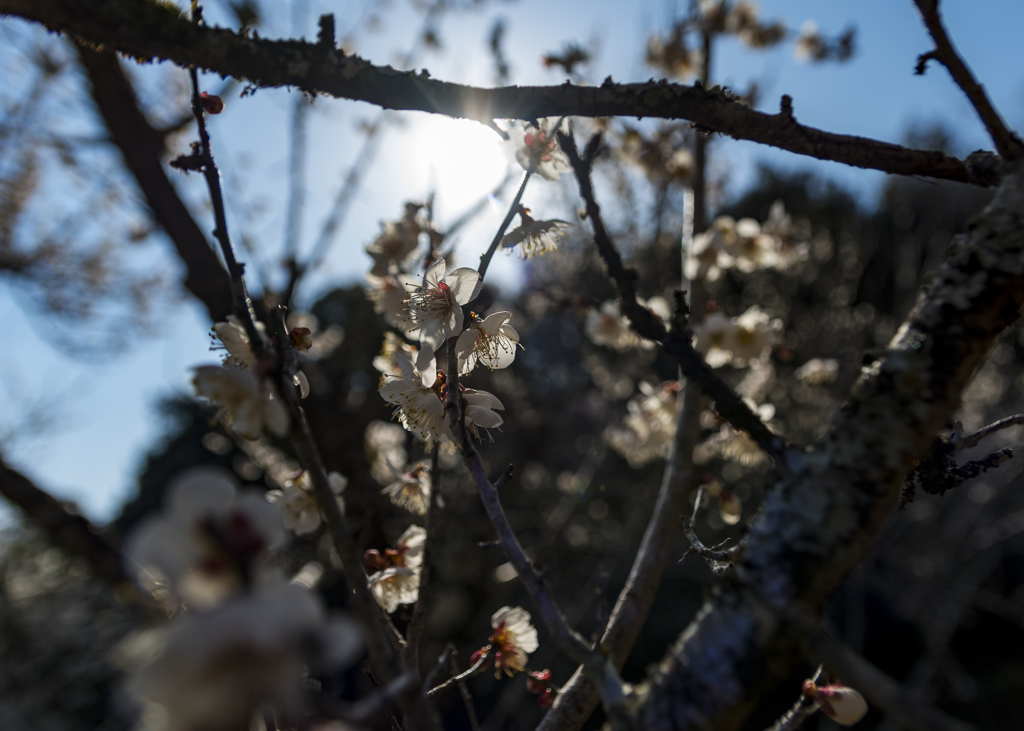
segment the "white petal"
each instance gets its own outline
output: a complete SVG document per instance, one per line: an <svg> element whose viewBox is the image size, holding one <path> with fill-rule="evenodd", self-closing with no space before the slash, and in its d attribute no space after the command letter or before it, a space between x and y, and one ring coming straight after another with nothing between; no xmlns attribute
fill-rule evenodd
<svg viewBox="0 0 1024 731"><path fill-rule="evenodd" d="M457 303L463 305L468 303L477 297L482 286L481 277L478 271L465 267L450 272L445 279L453 294Z"/></svg>
<svg viewBox="0 0 1024 731"><path fill-rule="evenodd" d="M424 274L423 283L424 288L438 289L438 283L444 278L446 264L443 257L437 257Z"/></svg>

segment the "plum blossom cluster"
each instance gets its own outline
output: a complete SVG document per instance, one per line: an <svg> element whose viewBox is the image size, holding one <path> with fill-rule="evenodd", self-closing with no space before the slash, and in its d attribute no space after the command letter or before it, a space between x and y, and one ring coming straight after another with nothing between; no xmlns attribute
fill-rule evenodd
<svg viewBox="0 0 1024 731"><path fill-rule="evenodd" d="M754 305L738 317L731 318L719 311L710 312L696 329L695 348L704 356L707 363L714 368L730 365L744 367L765 358L771 348L777 341L782 331L782 320L772 318Z"/></svg>
<svg viewBox="0 0 1024 731"><path fill-rule="evenodd" d="M368 584L376 600L389 614L395 612L399 605L415 603L418 596L426 532L422 527L411 525L398 539L394 549L387 549L382 553L374 549L367 551L364 556L366 567L373 572L368 578Z"/></svg>
<svg viewBox="0 0 1024 731"><path fill-rule="evenodd" d="M362 637L354 622L343 616L328 617L320 601L303 584L288 581L266 561L286 538L277 509L260 493L239 491L228 472L201 466L181 475L168 486L163 512L145 519L126 539L126 556L142 587L155 594L170 613L179 615L157 632L159 651L139 651L130 687L145 706L146 728L173 731L248 727L258 709L270 712L287 725L302 717L307 707L305 676L309 670L335 672L350 665L361 653Z"/></svg>
<svg viewBox="0 0 1024 731"><path fill-rule="evenodd" d="M291 480L285 482L281 489L269 491L266 496L269 501L278 506L284 527L298 535L307 535L317 531L322 521L320 507L314 498L312 484L307 473L303 472ZM340 507L344 513L344 500L340 497L347 486L347 478L336 472L332 472L327 476L332 491Z"/></svg>
<svg viewBox="0 0 1024 731"><path fill-rule="evenodd" d="M771 207L768 219L763 224L751 218L744 218L737 221L728 216L719 216L714 220L710 229L694 236L684 266L685 275L691 280L700 279L712 282L717 281L727 269L734 269L746 273L762 269L786 270L807 259L809 246L801 240L804 226L796 226L780 201L776 201Z"/></svg>
<svg viewBox="0 0 1024 731"><path fill-rule="evenodd" d="M638 385L641 393L627 403L627 414L624 418L621 426L608 427L604 438L613 449L627 459L631 467L640 467L656 459L668 458L676 429L679 384L674 381L667 382L656 388L642 381Z"/></svg>
<svg viewBox="0 0 1024 731"><path fill-rule="evenodd" d="M617 301L610 300L601 304L600 308L589 312L584 327L585 333L593 343L621 351L637 348L648 350L653 349L655 344L640 337L630 326L628 319L623 316ZM671 313L667 300L659 295L646 300L638 298L638 303L650 310L662 320L668 322Z"/></svg>

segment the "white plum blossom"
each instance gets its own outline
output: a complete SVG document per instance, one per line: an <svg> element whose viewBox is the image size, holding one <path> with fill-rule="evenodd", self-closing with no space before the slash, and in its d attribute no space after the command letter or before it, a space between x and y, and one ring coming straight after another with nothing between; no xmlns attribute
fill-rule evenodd
<svg viewBox="0 0 1024 731"><path fill-rule="evenodd" d="M424 375L424 380L430 380L431 385L434 381L428 376L436 372L436 362L433 352L428 348L420 349L403 341L400 337L390 332L385 332L380 353L372 361L374 368L386 376L403 376L403 369L396 356L397 352L403 354L408 361L415 364L415 370Z"/></svg>
<svg viewBox="0 0 1024 731"><path fill-rule="evenodd" d="M668 457L676 430L678 382L670 381L657 388L641 380L639 387L642 393L627 403L627 414L621 427L610 427L605 434L605 439L614 449L627 459L632 467L639 467L656 459Z"/></svg>
<svg viewBox="0 0 1024 731"><path fill-rule="evenodd" d="M194 369L193 384L197 395L220 405L231 416L233 429L249 440L257 440L265 429L278 436L285 436L289 426L289 416L287 408L269 379L260 379L251 371L238 368L227 368L219 366L199 366Z"/></svg>
<svg viewBox="0 0 1024 731"><path fill-rule="evenodd" d="M485 429L497 428L503 424L503 419L494 410L503 410L504 406L497 397L487 392L468 388L464 388L460 386L462 399L466 402L463 414L466 430L476 438L480 438L480 429ZM445 433L452 442L460 444L451 430L451 426L446 419L443 425Z"/></svg>
<svg viewBox="0 0 1024 731"><path fill-rule="evenodd" d="M705 356L705 360L711 367L716 368L729 364L741 367L763 358L766 352L777 340L782 326L780 320L773 319L754 305L737 318L730 318L719 311L709 313L696 329L696 349Z"/></svg>
<svg viewBox="0 0 1024 731"><path fill-rule="evenodd" d="M438 257L428 268L420 285L410 294L408 302L413 329L418 330L421 344L428 344L435 352L445 339L461 333L463 322L462 307L476 297L481 286L480 272L469 268L459 268L445 275L446 264L443 257Z"/></svg>
<svg viewBox="0 0 1024 731"><path fill-rule="evenodd" d="M796 370L794 374L797 379L806 384L813 385L818 385L831 383L835 382L838 375L839 365L838 361L834 359L830 359L812 358L802 366Z"/></svg>
<svg viewBox="0 0 1024 731"><path fill-rule="evenodd" d="M148 588L166 587L182 602L189 606L210 606L239 591L254 562L265 556L267 552L283 543L285 536L277 509L256 491L237 492L231 474L218 468L198 467L188 471L173 480L166 492L162 514L149 516L127 537L125 553L136 569L141 583Z"/></svg>
<svg viewBox="0 0 1024 731"><path fill-rule="evenodd" d="M445 382L433 373L419 373L407 355L400 351L396 351L393 356L401 371L401 375L385 374L378 392L385 401L396 406L394 415L399 418L405 429L414 433L422 440L429 443L439 439L443 431L444 409L441 393Z"/></svg>
<svg viewBox="0 0 1024 731"><path fill-rule="evenodd" d="M515 248L520 259L530 259L558 249L558 240L564 236L564 230L573 227L571 223L556 219L537 221L530 216L530 209L520 206L519 213L521 220L521 225L503 236L500 242L501 248L509 254Z"/></svg>
<svg viewBox="0 0 1024 731"><path fill-rule="evenodd" d="M796 229L781 200L771 206L767 220L762 224L751 218L744 218L737 221L728 216L718 216L709 229L694 236L684 267L687 279L704 279L712 283L720 278L724 270L733 268L746 273L769 268L783 270L807 259L808 249L807 244L797 244L793 241Z"/></svg>
<svg viewBox="0 0 1024 731"><path fill-rule="evenodd" d="M389 484L393 479L393 471L396 465L399 470L404 467L408 456L405 448L406 432L400 425L376 420L367 425L364 435L364 445L367 459L371 466L371 473L374 479L383 484Z"/></svg>
<svg viewBox="0 0 1024 731"><path fill-rule="evenodd" d="M254 356L251 346L250 339L240 319L234 313L227 316L227 321L215 323L212 328L214 335L221 341L228 354L222 363L227 367L236 367L251 368L254 361ZM266 329L262 323L257 323L256 327L262 332Z"/></svg>
<svg viewBox="0 0 1024 731"><path fill-rule="evenodd" d="M399 538L394 549L387 549L382 555L376 551L367 551L366 560L369 567L376 570L368 579L368 584L377 602L390 614L397 610L398 605L415 603L418 596L420 574L423 558L423 550L426 538L426 530L419 526L411 525Z"/></svg>
<svg viewBox="0 0 1024 731"><path fill-rule="evenodd" d="M366 251L375 262L369 273L377 278L396 272L410 255L418 248L420 234L424 229L424 224L419 215L421 204L409 202L405 204L406 211L401 221L384 223L382 232L373 243L366 247Z"/></svg>
<svg viewBox="0 0 1024 731"><path fill-rule="evenodd" d="M527 171L531 171L549 181L557 181L561 174L571 171L571 166L567 157L558 144L556 132L560 131L568 135L569 130L568 120L563 118L559 124L559 118L545 118L537 120L539 127L528 123L522 126L514 125L507 130L508 140L503 144L510 160L518 163Z"/></svg>
<svg viewBox="0 0 1024 731"><path fill-rule="evenodd" d="M503 311L493 313L482 319L471 313L472 320L469 326L460 336L456 345L459 363L460 375L467 375L479 363L493 370L506 368L512 363L515 357L516 348L519 343L519 335L509 323L512 316L511 312Z"/></svg>
<svg viewBox="0 0 1024 731"><path fill-rule="evenodd" d="M427 513L432 489L432 480L429 468L422 463L417 463L410 472L403 473L395 467L390 466L395 480L382 489L381 493L389 497L392 503L416 515L422 516Z"/></svg>
<svg viewBox="0 0 1024 731"><path fill-rule="evenodd" d="M489 638L490 652L495 668L495 676L499 678L502 671L511 676L524 670L528 659L527 655L537 650L539 644L536 630L530 621L530 614L521 607L506 607L501 608L492 615L491 622L493 632Z"/></svg>
<svg viewBox="0 0 1024 731"><path fill-rule="evenodd" d="M320 603L309 590L292 582L234 599L208 612L192 612L176 620L165 633L163 648L132 678L130 687L146 704L147 729L166 731L199 731L246 728L257 709L270 707L282 717L302 713L302 689L307 667L336 672L354 663L362 649L361 633L354 621L341 616L328 619Z"/></svg>
<svg viewBox="0 0 1024 731"><path fill-rule="evenodd" d="M267 499L279 508L284 527L299 535L307 535L316 531L322 522L321 512L313 494L313 488L308 472L304 472L295 479L284 484L281 490L271 490L266 493ZM327 475L330 486L343 514L345 505L341 495L347 486L347 478L336 472L332 472Z"/></svg>

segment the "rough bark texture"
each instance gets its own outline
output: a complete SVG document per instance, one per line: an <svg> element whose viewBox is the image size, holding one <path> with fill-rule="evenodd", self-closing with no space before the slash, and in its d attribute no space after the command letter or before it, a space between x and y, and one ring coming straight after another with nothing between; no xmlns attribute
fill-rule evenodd
<svg viewBox="0 0 1024 731"><path fill-rule="evenodd" d="M769 491L759 516L751 525L745 555L731 579L722 584L649 679L612 717L618 729L736 729L776 676L799 652L787 626L794 617L816 616L828 595L868 551L898 502L901 482L917 458L927 450L936 432L948 424L967 383L997 335L1018 318L1024 299L1024 166L1017 164L1004 180L993 202L973 223L969 235L958 239L882 358L865 368L845 408L838 414L828 435L810 450L789 453L789 474Z"/></svg>
<svg viewBox="0 0 1024 731"><path fill-rule="evenodd" d="M427 72L402 72L389 67L380 67L336 49L331 38L317 44L293 40L276 41L247 37L224 29L196 26L181 16L177 8L148 0L0 0L0 14L17 15L43 24L50 30L69 33L85 42L125 53L140 61L167 60L243 79L258 87L294 86L304 91L366 101L390 109L417 110L485 121L495 118L533 119L548 116L627 116L689 119L703 128L809 156L897 174L921 175L986 185L995 184L991 174L970 171L964 162L939 152L920 151L855 136L833 134L798 124L789 105L777 115L760 113L741 104L722 90L660 82L618 85L609 79L599 87L571 85L485 89L433 80Z"/></svg>

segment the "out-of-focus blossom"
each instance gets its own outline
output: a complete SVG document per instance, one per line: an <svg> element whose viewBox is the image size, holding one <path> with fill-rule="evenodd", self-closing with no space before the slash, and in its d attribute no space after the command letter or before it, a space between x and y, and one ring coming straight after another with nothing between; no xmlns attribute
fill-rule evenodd
<svg viewBox="0 0 1024 731"><path fill-rule="evenodd" d="M432 487L430 469L422 463L417 463L411 471L403 473L392 466L394 481L382 489L381 493L388 496L392 503L416 515L422 516L427 513Z"/></svg>
<svg viewBox="0 0 1024 731"><path fill-rule="evenodd" d="M376 277L382 277L399 271L406 260L418 247L420 234L424 229L424 223L418 214L423 205L411 202L405 204L406 211L401 221L384 223L381 233L373 243L366 247L366 251L374 261L370 274Z"/></svg>
<svg viewBox="0 0 1024 731"><path fill-rule="evenodd" d="M639 382L639 388L643 394L627 402L627 414L623 421L623 426L609 428L605 434L605 438L612 448L626 458L632 467L639 467L656 459L668 457L676 430L678 382L668 382L658 389L645 382Z"/></svg>
<svg viewBox="0 0 1024 731"><path fill-rule="evenodd" d="M429 348L421 349L407 343L400 337L391 332L385 332L380 353L372 361L373 367L385 376L403 376L404 372L402 366L396 356L399 352L404 355L407 361L415 364L415 370L423 374L425 380L429 378L428 374L433 374L436 369L436 360L433 353Z"/></svg>
<svg viewBox="0 0 1024 731"><path fill-rule="evenodd" d="M363 647L359 630L353 621L343 617L327 618L321 605L307 589L294 583L236 598L208 612L191 612L169 626L161 652L130 681L133 691L150 705L146 711L147 729L163 731L231 731L248 727L253 714L260 708L272 708L277 716L285 718L302 713L302 689L306 667L335 672L352 664Z"/></svg>
<svg viewBox="0 0 1024 731"><path fill-rule="evenodd" d="M167 585L178 598L189 606L210 606L239 591L251 573L252 566L271 549L281 544L285 536L277 509L256 491L236 493L235 484L229 473L216 468L200 467L188 471L174 480L167 490L163 513L145 519L127 538L125 554L138 569L140 581L151 588Z"/></svg>
<svg viewBox="0 0 1024 731"><path fill-rule="evenodd" d="M642 338L631 329L628 320L622 315L617 301L608 300L602 304L600 310L590 312L584 326L587 335L596 345L604 345L620 351L624 351L634 347L649 349L654 348L654 343ZM638 302L649 309L663 321L667 321L671 314L666 300L661 297L653 297L646 301L638 298Z"/></svg>
<svg viewBox="0 0 1024 731"><path fill-rule="evenodd" d="M411 525L399 538L394 549L387 549L383 555L374 550L366 552L366 562L369 568L376 571L368 577L368 583L374 596L387 613L393 613L400 604L412 604L416 602L418 594L426 532L422 527Z"/></svg>
<svg viewBox="0 0 1024 731"><path fill-rule="evenodd" d="M730 424L722 424L719 432L697 445L694 451L694 461L700 465L717 456L727 461L734 461L745 467L753 467L764 462L767 458L764 452L745 432L736 430ZM758 406L750 400L745 398L748 407L767 425L775 415L775 406L767 403ZM707 411L702 417L702 425L713 426L718 420Z"/></svg>
<svg viewBox="0 0 1024 731"><path fill-rule="evenodd" d="M861 720L868 711L867 703L859 692L843 685L833 684L817 687L813 681L807 680L804 684L803 690L804 694L818 704L823 713L840 725L851 726Z"/></svg>
<svg viewBox="0 0 1024 731"><path fill-rule="evenodd" d="M812 358L794 372L797 379L804 383L811 385L817 385L834 383L838 375L839 365L838 360L830 359Z"/></svg>
<svg viewBox="0 0 1024 731"><path fill-rule="evenodd" d="M396 351L393 356L401 371L401 375L384 375L379 391L382 398L397 407L393 414L400 419L403 426L424 441L429 443L440 438L443 430L444 410L442 399L445 380L433 374L417 372L409 358L404 352Z"/></svg>
<svg viewBox="0 0 1024 731"><path fill-rule="evenodd" d="M502 671L511 676L524 670L527 662L527 655L537 650L539 644L536 630L530 622L530 614L521 607L506 607L500 609L492 615L491 621L493 632L488 640L495 669L495 676L500 677Z"/></svg>
<svg viewBox="0 0 1024 731"><path fill-rule="evenodd" d="M522 126L514 125L507 130L508 138L504 145L508 157L522 166L524 170L529 170L549 181L557 181L561 174L571 171L571 166L567 157L558 144L556 136L557 131L569 134L568 119L563 119L560 126L556 128L559 118L544 118L538 120L538 128L527 122Z"/></svg>
<svg viewBox="0 0 1024 731"><path fill-rule="evenodd" d="M259 439L264 428L278 436L285 436L289 426L289 416L287 408L269 379L260 380L252 371L236 368L226 368L219 366L201 366L194 368L193 385L198 395L222 406L231 417L233 428L242 436L251 440Z"/></svg>
<svg viewBox="0 0 1024 731"><path fill-rule="evenodd" d="M304 472L295 479L287 483L279 490L267 491L266 496L268 500L278 506L284 526L298 535L306 535L314 532L319 528L322 519L320 509L313 495L313 488L308 472ZM335 471L327 474L331 489L343 513L345 504L341 496L347 485L347 479Z"/></svg>
<svg viewBox="0 0 1024 731"><path fill-rule="evenodd" d="M468 268L459 268L445 275L446 264L443 257L438 257L425 272L422 283L409 297L409 306L413 329L418 330L421 344L426 344L436 351L445 339L461 333L463 322L462 306L474 299L479 292L482 282L478 271Z"/></svg>
<svg viewBox="0 0 1024 731"><path fill-rule="evenodd" d="M730 318L720 312L713 312L707 315L696 329L696 349L704 355L707 363L714 368L729 364L742 367L753 361L761 359L778 338L782 326L780 320L773 320L754 305L737 318Z"/></svg>
<svg viewBox="0 0 1024 731"><path fill-rule="evenodd" d="M706 494L715 499L717 499L719 514L723 522L727 525L735 525L742 519L742 502L736 495L725 487L717 480L711 480L706 486Z"/></svg>
<svg viewBox="0 0 1024 731"><path fill-rule="evenodd" d="M516 348L519 343L519 335L509 323L512 315L509 311L495 312L482 319L471 313L472 321L469 326L459 337L456 346L459 361L460 375L467 375L479 363L491 369L500 369L508 367L514 361Z"/></svg>
<svg viewBox="0 0 1024 731"><path fill-rule="evenodd" d="M377 420L368 424L364 434L364 444L367 460L371 465L371 474L379 483L388 484L393 480L393 468L403 469L406 463L407 453L405 448L406 432L400 425Z"/></svg>
<svg viewBox="0 0 1024 731"><path fill-rule="evenodd" d="M408 305L409 291L405 281L406 277L400 274L388 274L377 276L369 272L366 276L367 284L366 292L367 298L373 302L375 312L384 316L385 321L389 325L403 331L407 331L413 327Z"/></svg>
<svg viewBox="0 0 1024 731"><path fill-rule="evenodd" d="M254 358L249 337L242 323L236 315L231 314L227 316L227 321L215 323L212 328L214 334L221 342L228 354L224 359L223 364L227 367L236 367L251 368ZM257 328L262 331L265 329L263 323L257 323Z"/></svg>
<svg viewBox="0 0 1024 731"><path fill-rule="evenodd" d="M500 243L502 249L509 253L515 248L520 259L530 259L558 249L558 240L564 236L564 230L572 227L571 223L557 219L538 221L530 217L530 209L520 206L521 225L503 236Z"/></svg>
<svg viewBox="0 0 1024 731"><path fill-rule="evenodd" d="M665 38L651 36L647 42L645 62L650 66L660 71L666 75L684 81L693 76L698 74L703 64L703 52L699 49L692 49L687 46L685 25L680 23L675 25L670 35Z"/></svg>

